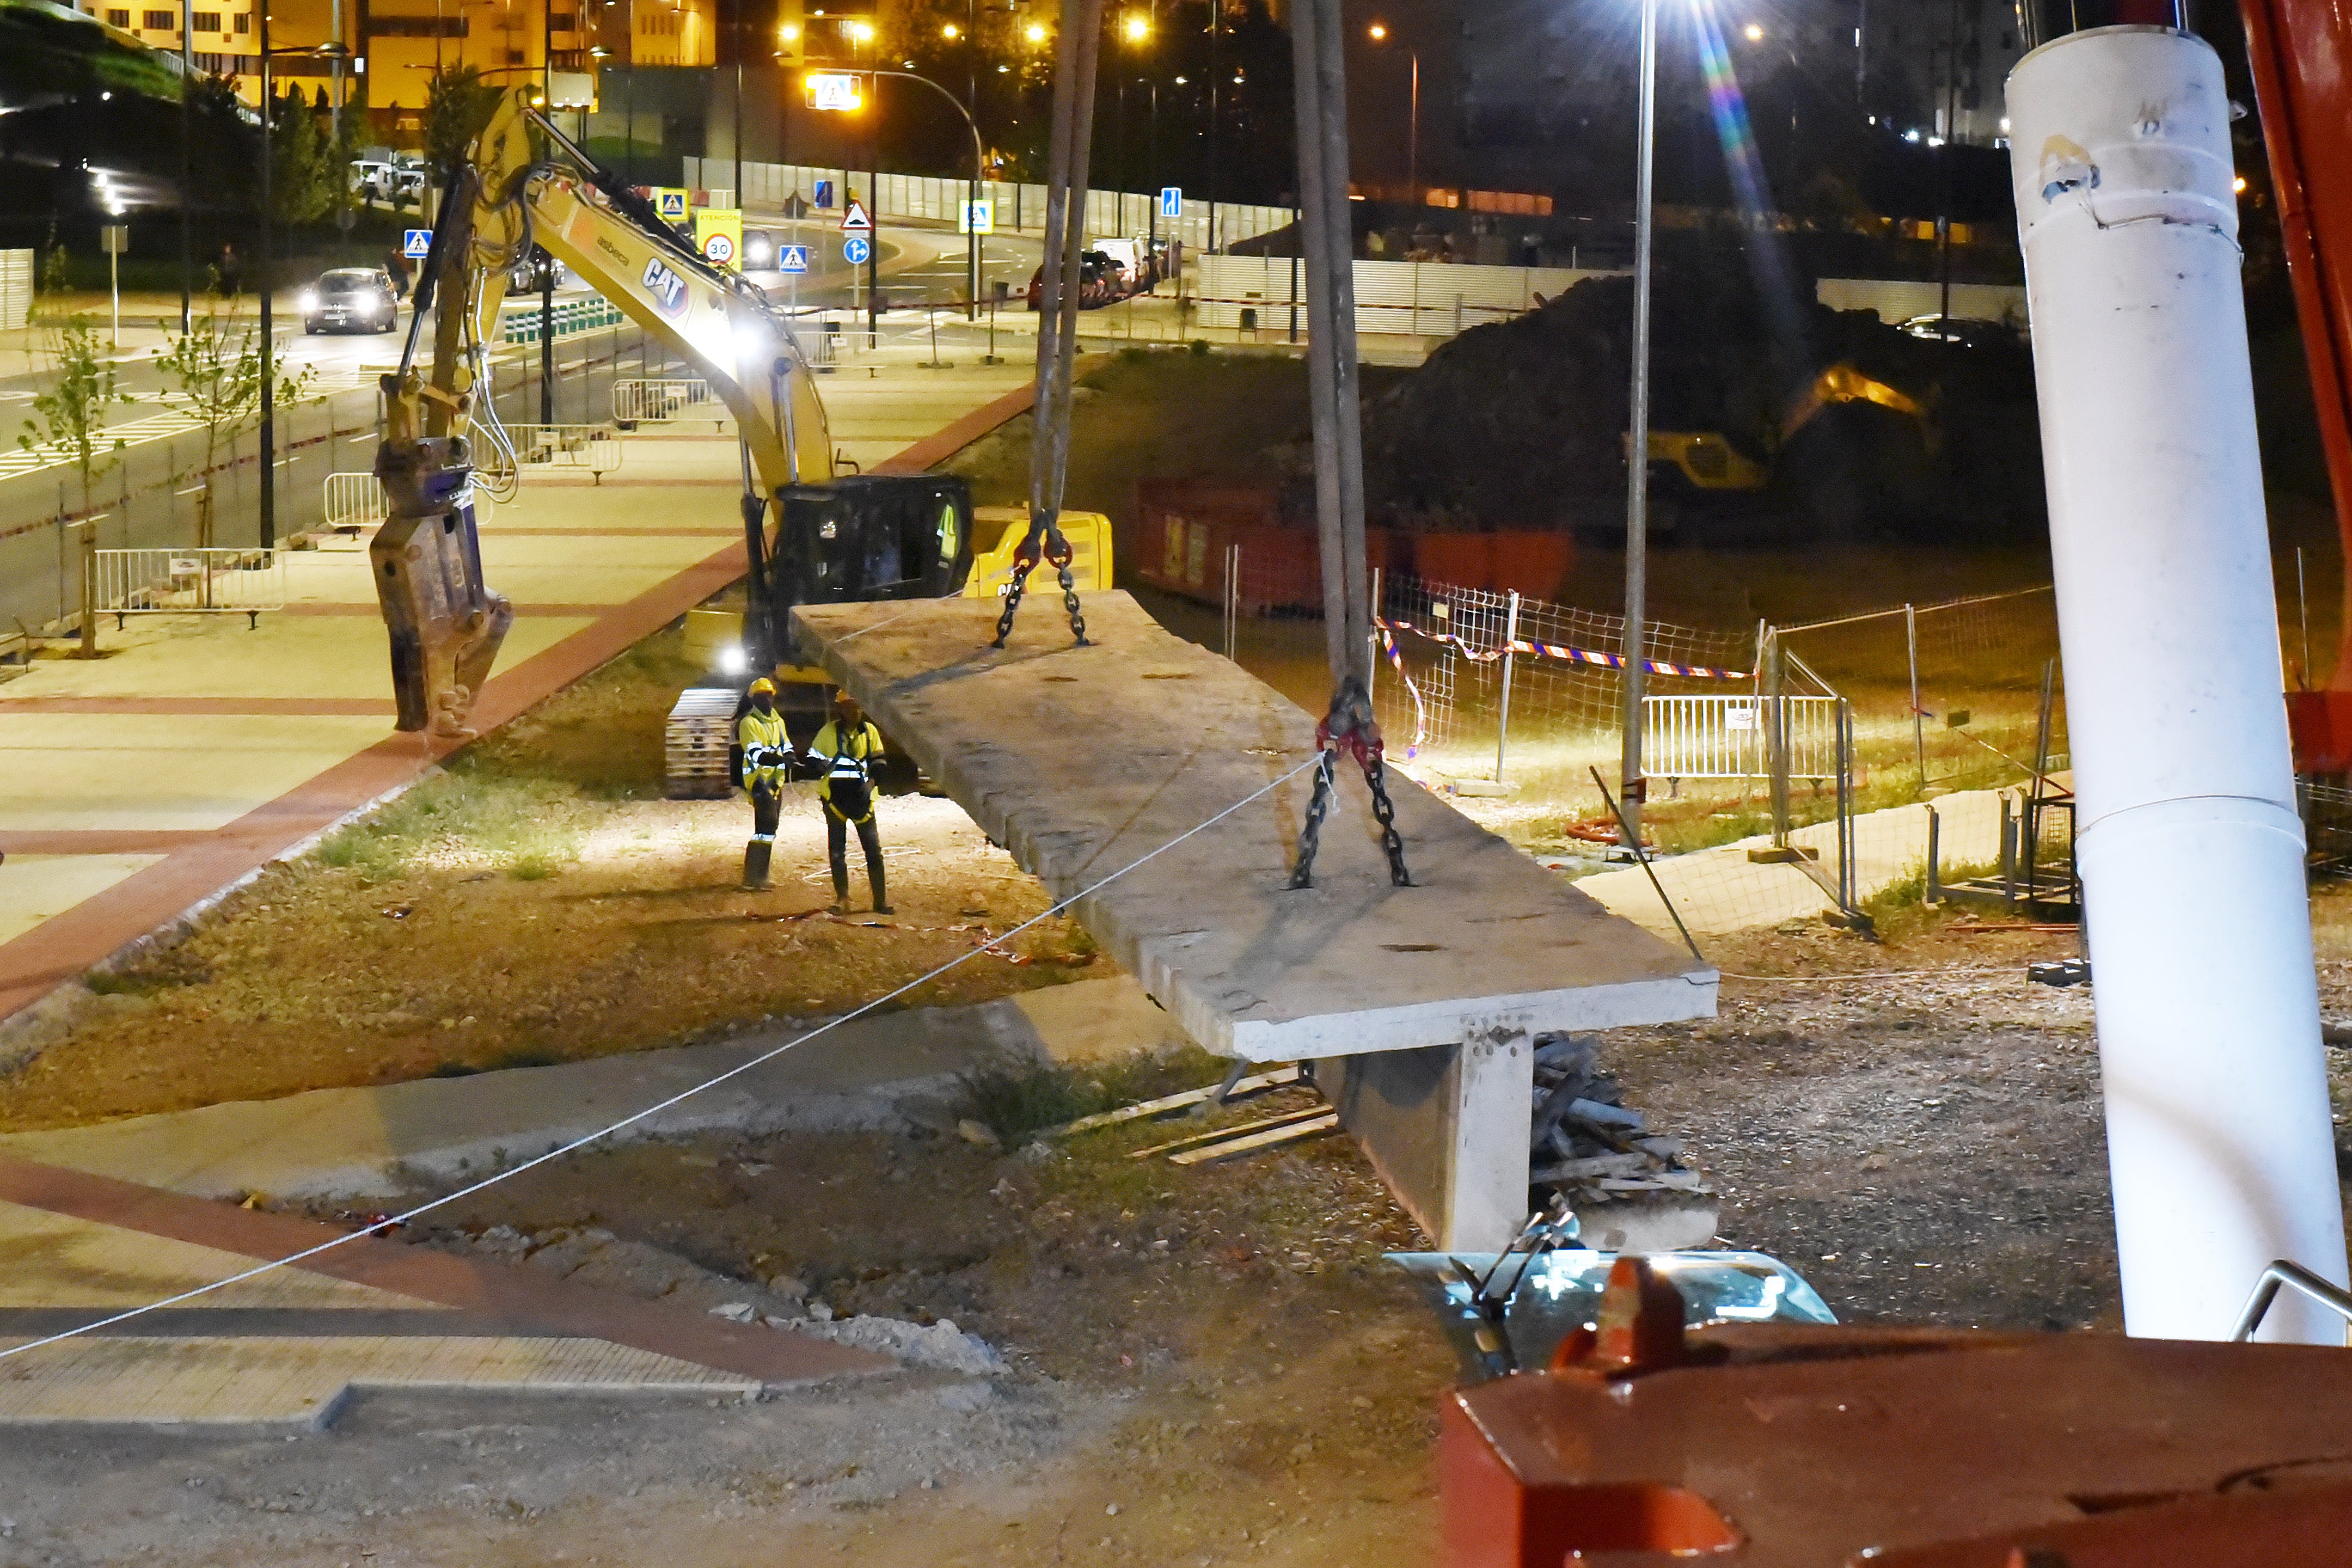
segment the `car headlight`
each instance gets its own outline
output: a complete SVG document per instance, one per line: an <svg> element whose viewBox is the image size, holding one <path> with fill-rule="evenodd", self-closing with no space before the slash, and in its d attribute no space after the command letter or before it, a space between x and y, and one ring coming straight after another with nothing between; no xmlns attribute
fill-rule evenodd
<svg viewBox="0 0 2352 1568"><path fill-rule="evenodd" d="M298 297L298 309L305 314L316 311L319 302L316 293L312 290L305 289Z"/></svg>

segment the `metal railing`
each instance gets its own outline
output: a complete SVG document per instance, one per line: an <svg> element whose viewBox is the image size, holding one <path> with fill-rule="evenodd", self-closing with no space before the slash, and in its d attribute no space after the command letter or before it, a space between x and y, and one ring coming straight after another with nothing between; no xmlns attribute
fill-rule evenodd
<svg viewBox="0 0 2352 1568"><path fill-rule="evenodd" d="M284 552L255 547L93 550L89 552L89 605L96 613L115 615L119 628L130 615L246 614L252 622L262 612L281 609L286 602Z"/></svg>
<svg viewBox="0 0 2352 1568"><path fill-rule="evenodd" d="M1748 779L1771 776L1770 715L1774 700L1748 694L1644 696L1643 775L1671 779ZM1837 777L1837 698L1812 696L1780 698L1789 778L1810 781Z"/></svg>
<svg viewBox="0 0 2352 1568"><path fill-rule="evenodd" d="M609 405L611 420L617 426L666 423L688 417L725 418L725 408L712 394L706 380L697 378L644 379L617 379L612 384Z"/></svg>
<svg viewBox="0 0 2352 1568"><path fill-rule="evenodd" d="M388 514L388 500L375 474L364 472L337 472L325 477L323 507L324 525L328 532L356 537L381 525ZM473 491L477 524L487 523L494 513L496 501L487 489L478 487Z"/></svg>
<svg viewBox="0 0 2352 1568"><path fill-rule="evenodd" d="M603 473L617 469L622 464L623 444L619 431L612 425L556 425L510 424L505 426L511 439L516 461L520 467L585 469L599 482Z"/></svg>

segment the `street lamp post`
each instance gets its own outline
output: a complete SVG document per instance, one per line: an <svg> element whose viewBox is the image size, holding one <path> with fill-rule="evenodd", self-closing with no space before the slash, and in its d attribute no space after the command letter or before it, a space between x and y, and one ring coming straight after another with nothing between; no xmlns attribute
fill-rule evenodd
<svg viewBox="0 0 2352 1568"><path fill-rule="evenodd" d="M1409 141L1408 151L1408 197L1414 205L1420 205L1417 168L1419 82L1418 48L1409 47L1410 77ZM1390 30L1383 22L1374 21L1368 29L1368 35L1375 45L1383 44L1390 36Z"/></svg>
<svg viewBox="0 0 2352 1568"><path fill-rule="evenodd" d="M971 201L975 201L984 175L984 149L973 116L948 88L929 78L912 72L875 68L857 73L876 78L888 77L916 81L934 90L965 119L972 140L974 159ZM977 304L980 289L978 234L975 230L968 236L968 289L971 319L977 319ZM967 228L971 227L969 200L964 216Z"/></svg>
<svg viewBox="0 0 2352 1568"><path fill-rule="evenodd" d="M1623 708L1621 788L1628 852L1641 858L1639 829L1645 792L1642 768L1646 604L1645 563L1654 151L1656 79L1656 0L1641 0L1639 124L1633 313L1627 456L1628 476L1622 686Z"/></svg>
<svg viewBox="0 0 2352 1568"><path fill-rule="evenodd" d="M272 345L273 174L272 121L276 101L269 64L274 55L338 58L348 58L348 48L337 43L273 51L269 43L268 5L258 5L257 39L261 104L260 227L258 252L260 414L257 435L259 449L259 544L268 549L276 543L274 448L275 384Z"/></svg>

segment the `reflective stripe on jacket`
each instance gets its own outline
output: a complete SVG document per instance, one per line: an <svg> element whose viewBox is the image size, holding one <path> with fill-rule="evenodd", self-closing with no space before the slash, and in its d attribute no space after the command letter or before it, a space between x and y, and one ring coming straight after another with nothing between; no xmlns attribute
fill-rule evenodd
<svg viewBox="0 0 2352 1568"><path fill-rule="evenodd" d="M885 746L877 727L868 721L845 733L836 721L829 721L816 733L810 749L810 757L826 766L826 774L818 786L820 796L830 804L835 778L870 783L869 763L882 754Z"/></svg>
<svg viewBox="0 0 2352 1568"><path fill-rule="evenodd" d="M738 724L737 742L744 750L743 784L750 790L755 784L774 789L787 777L790 746L782 713L775 710L763 715L755 708L746 711ZM779 762L772 765L755 768L750 759L755 747L772 748L779 754Z"/></svg>

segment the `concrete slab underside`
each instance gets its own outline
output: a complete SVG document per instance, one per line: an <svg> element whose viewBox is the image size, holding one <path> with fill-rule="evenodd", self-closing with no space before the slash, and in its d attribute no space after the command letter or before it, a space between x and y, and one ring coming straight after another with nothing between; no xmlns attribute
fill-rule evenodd
<svg viewBox="0 0 2352 1568"><path fill-rule="evenodd" d="M1080 900L1073 912L1200 1044L1220 1054L1269 1061L1450 1045L1475 1038L1682 1020L1714 1013L1717 973L1606 910L1424 791L1392 773L1396 816L1416 886L1391 888L1360 777L1340 777L1341 813L1324 828L1312 889L1286 887L1312 783L1304 772L1202 832ZM990 650L996 605L965 600L803 607L794 614L832 674L982 826L1060 898L1074 894L1248 797L1313 755L1313 719L1237 666L1166 632L1123 593L1091 595L1085 607L1093 646L1074 648L1055 595L1032 598L1008 649Z"/></svg>

